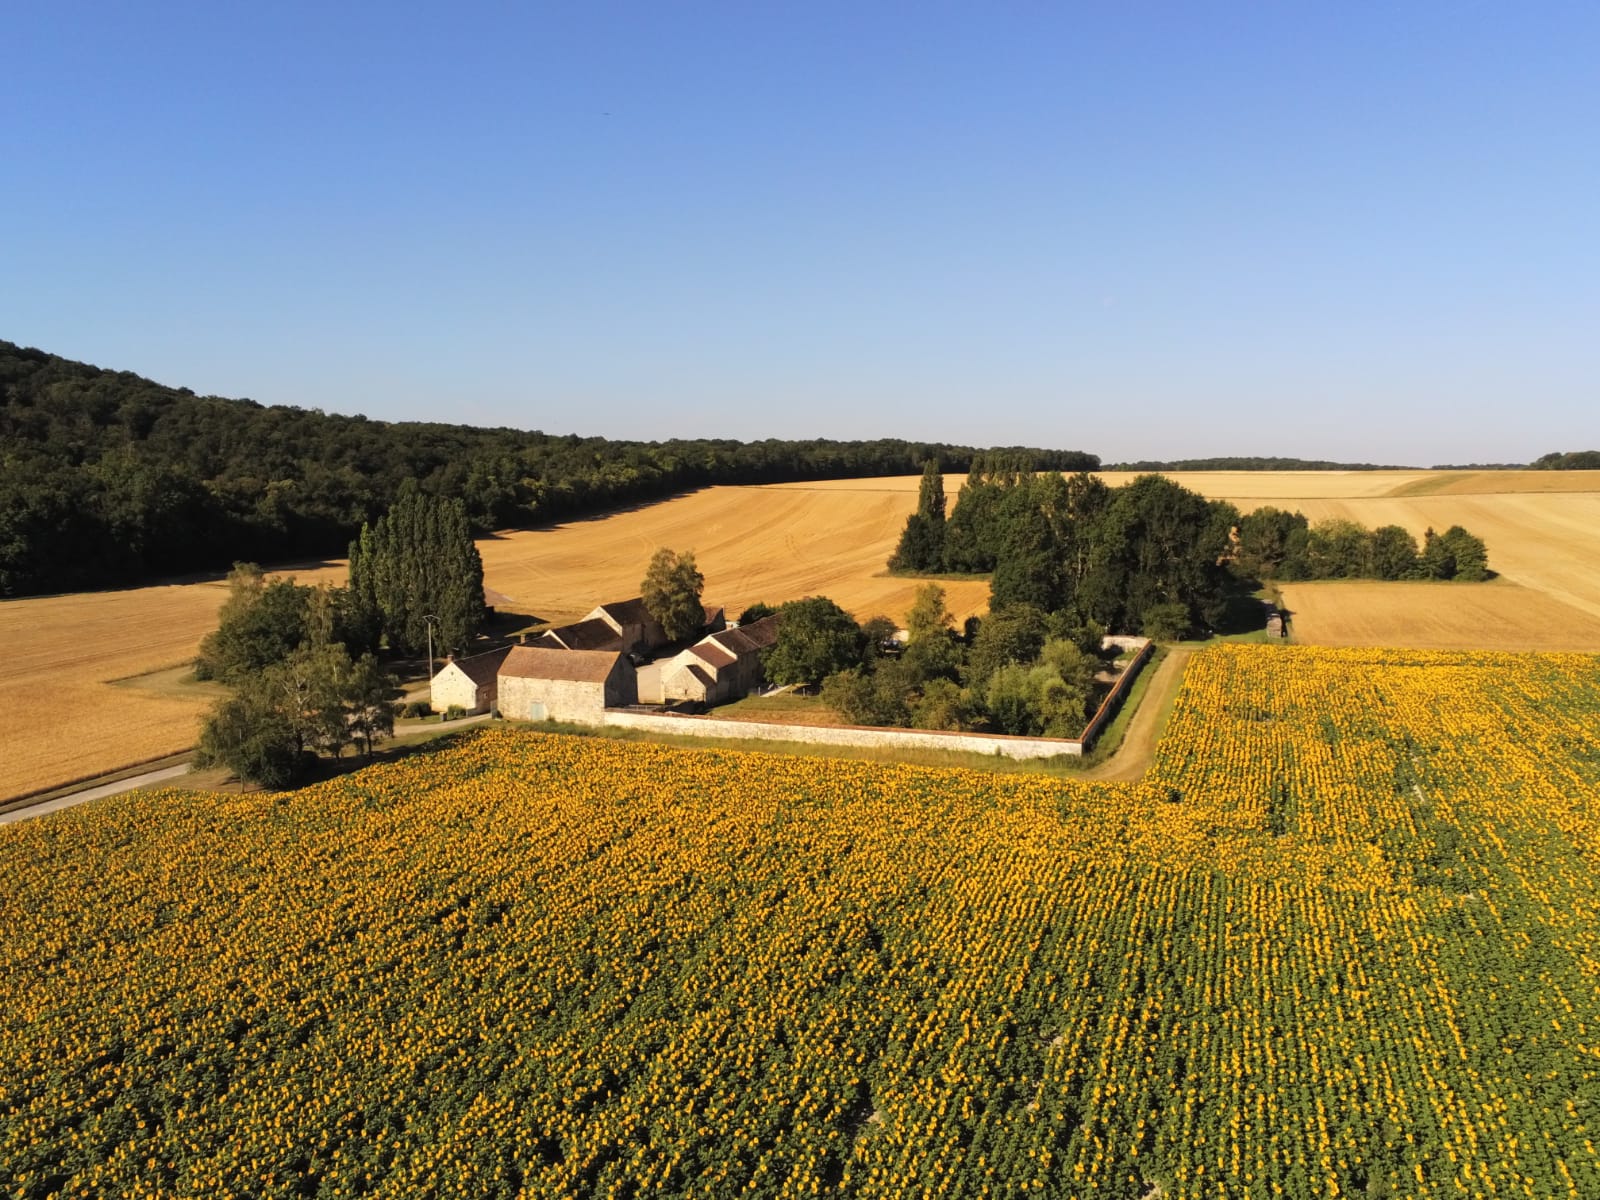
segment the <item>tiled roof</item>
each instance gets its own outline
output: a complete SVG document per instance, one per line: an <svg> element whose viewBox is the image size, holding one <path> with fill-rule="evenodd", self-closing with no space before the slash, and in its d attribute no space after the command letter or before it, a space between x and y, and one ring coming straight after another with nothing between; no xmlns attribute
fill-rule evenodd
<svg viewBox="0 0 1600 1200"><path fill-rule="evenodd" d="M774 644L777 636L778 616L774 614L752 623L712 635L708 639L737 655L746 655L758 652Z"/></svg>
<svg viewBox="0 0 1600 1200"><path fill-rule="evenodd" d="M722 667L736 662L736 656L714 642L708 640L697 644L691 648L691 653L714 667Z"/></svg>
<svg viewBox="0 0 1600 1200"><path fill-rule="evenodd" d="M600 605L595 611L605 613L621 625L633 624L642 625L650 623L651 619L641 598L636 597L628 600Z"/></svg>
<svg viewBox="0 0 1600 1200"><path fill-rule="evenodd" d="M511 648L502 648L466 658L454 660L454 665L465 673L478 686L482 687L494 681L501 665Z"/></svg>
<svg viewBox="0 0 1600 1200"><path fill-rule="evenodd" d="M617 651L564 650L529 646L518 646L511 649L500 669L499 676L600 683L608 677L620 658Z"/></svg>
<svg viewBox="0 0 1600 1200"><path fill-rule="evenodd" d="M758 649L763 649L776 643L782 614L774 613L749 624L739 626L737 631L753 641Z"/></svg>
<svg viewBox="0 0 1600 1200"><path fill-rule="evenodd" d="M544 636L551 636L568 650L616 650L622 648L619 634L606 622L597 618L592 618L547 630Z"/></svg>

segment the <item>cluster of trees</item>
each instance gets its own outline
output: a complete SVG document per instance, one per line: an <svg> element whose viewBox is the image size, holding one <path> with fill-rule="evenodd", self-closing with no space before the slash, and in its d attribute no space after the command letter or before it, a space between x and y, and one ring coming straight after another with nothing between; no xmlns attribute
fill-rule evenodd
<svg viewBox="0 0 1600 1200"><path fill-rule="evenodd" d="M1458 525L1439 535L1429 529L1421 548L1407 531L1395 525L1369 531L1349 521L1331 520L1311 526L1303 514L1264 508L1243 517L1232 503L1205 498L1161 475L1143 475L1116 489L1092 474L1035 473L1024 458L980 455L947 520L938 464L926 465L919 502L888 565L894 570L932 573L950 571L989 573L993 613L1022 603L1074 625L1089 622L1118 631L1143 632L1163 640L1217 625L1230 599L1247 581L1349 578L1481 580L1489 576L1485 543Z"/></svg>
<svg viewBox="0 0 1600 1200"><path fill-rule="evenodd" d="M1600 449L1570 452L1553 452L1541 456L1529 465L1533 469L1564 470L1593 470L1600 469Z"/></svg>
<svg viewBox="0 0 1600 1200"><path fill-rule="evenodd" d="M319 752L336 756L355 743L369 756L376 741L392 733L398 689L370 651L353 656L346 642L352 606L348 590L302 586L289 579L267 581L258 565L238 564L229 578L230 594L221 611L218 626L203 642L196 674L229 683L234 693L218 704L202 727L196 758L197 766L223 765L243 780L278 788L293 782Z"/></svg>
<svg viewBox="0 0 1600 1200"><path fill-rule="evenodd" d="M818 596L782 605L778 638L764 661L771 682L821 687L822 699L848 720L860 724L1069 737L1080 734L1090 713L1103 629L1092 623L1073 624L1028 604L1015 604L981 619L970 619L958 635L942 587L933 582L920 589L907 621L907 641L898 643L895 623L882 615L859 625L833 601ZM765 612L764 606L746 613L745 618Z"/></svg>
<svg viewBox="0 0 1600 1200"><path fill-rule="evenodd" d="M1036 473L1024 458L981 456L962 488L953 514L945 521L941 505L919 504L890 563L892 570L990 572L992 612L1023 604L1081 626L1085 622L1137 633L1153 613L1168 618L1179 609L1184 626L1213 618L1224 603L1232 582L1225 564L1231 529L1239 515L1231 505L1207 500L1159 475L1146 475L1116 489L1090 474ZM929 464L922 496L943 499L936 466Z"/></svg>
<svg viewBox="0 0 1600 1200"><path fill-rule="evenodd" d="M348 587L308 587L287 579L268 580L256 564L236 564L217 628L203 640L195 669L198 678L223 681L234 693L216 707L202 728L197 763L223 765L243 780L279 788L293 781L318 753L338 755L355 742L370 756L374 742L392 732L398 689L379 663L376 652L416 653L426 645L431 626L439 649L466 649L484 619L482 566L460 502L435 498L404 486L395 505L351 544Z"/></svg>
<svg viewBox="0 0 1600 1200"><path fill-rule="evenodd" d="M1385 580L1420 579L1479 581L1490 578L1485 543L1457 524L1440 535L1428 528L1421 546L1405 528L1390 524L1370 531L1347 519L1330 519L1311 525L1303 514L1264 506L1238 519L1234 563L1237 573L1252 579L1286 581L1367 578Z"/></svg>
<svg viewBox="0 0 1600 1200"><path fill-rule="evenodd" d="M108 371L0 341L0 596L129 584L145 578L226 567L235 560L282 561L340 553L363 524L376 521L412 479L425 495L461 498L469 527L478 532L567 518L701 486L912 473L930 456L963 470L974 452L971 448L888 439L862 442L698 439L648 443L430 423L395 423L193 394L123 372ZM1093 469L1099 460L1079 451L1031 451L1043 469Z"/></svg>
<svg viewBox="0 0 1600 1200"><path fill-rule="evenodd" d="M423 495L411 481L406 481L395 504L373 525L365 524L348 548L352 635L358 645L374 649L384 637L392 650L419 653L429 641L430 629L438 647L466 648L485 618L482 560L473 538L462 501Z"/></svg>

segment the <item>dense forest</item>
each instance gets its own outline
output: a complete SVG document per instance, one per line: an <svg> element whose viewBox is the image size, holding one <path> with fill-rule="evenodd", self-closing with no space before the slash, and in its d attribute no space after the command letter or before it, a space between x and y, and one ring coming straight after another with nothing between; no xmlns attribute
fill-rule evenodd
<svg viewBox="0 0 1600 1200"><path fill-rule="evenodd" d="M857 442L705 439L640 442L433 423L397 423L194 394L125 372L108 371L0 340L0 595L20 595L128 584L165 575L225 568L237 559L269 562L342 554L363 523L375 521L411 479L425 495L460 498L475 531L543 523L661 497L699 486L915 473L930 456L964 471L974 449L890 439ZM1076 451L1029 450L1025 456L1042 469L1081 471L1099 466L1096 456Z"/></svg>

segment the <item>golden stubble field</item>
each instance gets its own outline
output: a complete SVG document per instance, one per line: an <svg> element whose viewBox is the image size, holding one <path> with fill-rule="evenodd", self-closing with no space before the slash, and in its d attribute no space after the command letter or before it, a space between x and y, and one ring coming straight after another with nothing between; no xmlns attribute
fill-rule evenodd
<svg viewBox="0 0 1600 1200"><path fill-rule="evenodd" d="M1399 472L1231 472L1174 474L1179 483L1247 510L1266 504L1300 509L1314 520L1343 515L1368 526L1397 522L1415 533L1460 522L1485 539L1499 580L1483 585L1334 583L1294 585L1284 590L1297 641L1324 644L1455 648L1600 650L1600 472ZM514 610L553 620L572 619L601 601L635 596L647 558L659 546L694 550L706 578L705 598L736 612L749 603L827 594L860 617L881 613L902 619L920 583L887 577L883 566L916 499L916 476L785 485L711 488L656 505L548 529L510 532L480 541L488 586L511 598ZM20 703L0 731L0 800L187 747L212 694L166 678L140 678L190 660L226 595L220 582L0 602L0 682ZM984 580L954 580L943 584L957 616L982 611L988 596ZM306 582L342 582L342 565L293 573ZM962 478L946 476L947 493L953 506ZM1107 473L1107 482L1124 483L1132 476Z"/></svg>
<svg viewBox="0 0 1600 1200"><path fill-rule="evenodd" d="M191 660L228 593L221 581L11 600L0 604L0 687L13 701L7 720L0 724L0 801L192 747L198 720L214 700L215 690L166 678L139 678ZM342 567L290 572L305 582L342 581L345 573Z"/></svg>

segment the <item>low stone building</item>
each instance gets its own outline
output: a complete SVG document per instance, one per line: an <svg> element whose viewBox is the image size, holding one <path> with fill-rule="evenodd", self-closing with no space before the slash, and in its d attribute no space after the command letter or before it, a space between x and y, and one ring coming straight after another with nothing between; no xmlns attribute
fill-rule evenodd
<svg viewBox="0 0 1600 1200"><path fill-rule="evenodd" d="M433 712L444 712L453 707L458 707L469 713L490 712L496 705L499 668L509 653L509 647L457 660L452 656L430 682L430 706Z"/></svg>
<svg viewBox="0 0 1600 1200"><path fill-rule="evenodd" d="M578 622L549 629L540 634L531 645L547 648L571 650L624 650L623 638L612 625L600 619L590 618Z"/></svg>
<svg viewBox="0 0 1600 1200"><path fill-rule="evenodd" d="M553 720L602 725L606 708L636 703L637 681L633 666L620 651L565 650L539 646L513 646L501 665L498 677L498 706L503 717L518 720Z"/></svg>
<svg viewBox="0 0 1600 1200"><path fill-rule="evenodd" d="M629 600L600 605L585 616L584 622L600 621L612 628L621 641L621 648L624 653L648 654L666 644L668 640L659 622L648 612L642 599L637 597Z"/></svg>
<svg viewBox="0 0 1600 1200"><path fill-rule="evenodd" d="M777 640L778 616L774 614L748 625L713 633L669 660L662 668L662 694L665 701L691 701L712 705L739 699L760 687L765 679L761 654Z"/></svg>
<svg viewBox="0 0 1600 1200"><path fill-rule="evenodd" d="M1266 619L1265 626L1268 637L1281 638L1287 635L1285 616L1276 606L1269 603L1265 605Z"/></svg>

